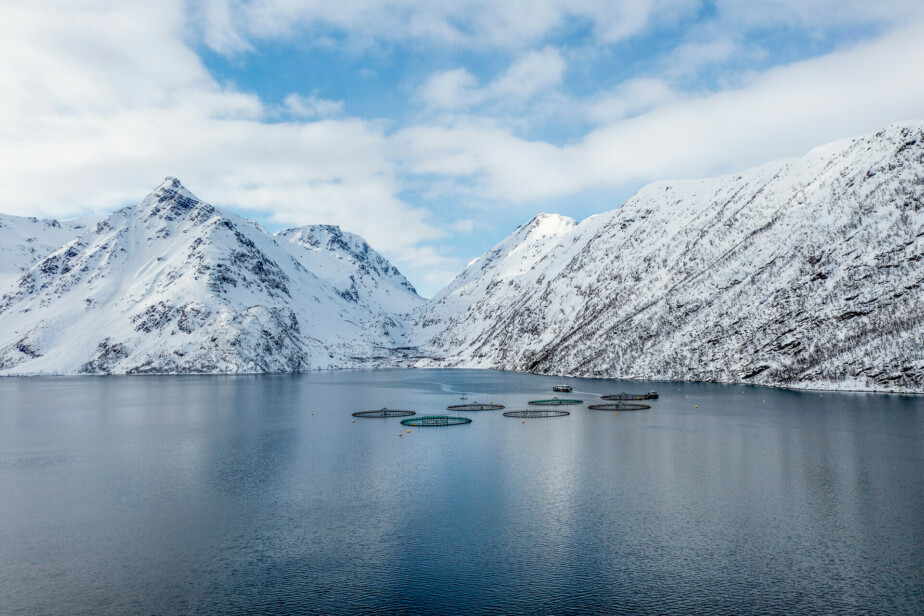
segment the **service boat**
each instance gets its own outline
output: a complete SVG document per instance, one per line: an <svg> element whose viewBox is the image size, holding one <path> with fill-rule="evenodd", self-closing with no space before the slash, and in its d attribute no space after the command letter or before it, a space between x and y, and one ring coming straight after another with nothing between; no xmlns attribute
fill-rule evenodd
<svg viewBox="0 0 924 616"><path fill-rule="evenodd" d="M553 386L552 390L555 392L565 392L565 393L574 391L572 387L567 385L555 385L557 386Z"/></svg>

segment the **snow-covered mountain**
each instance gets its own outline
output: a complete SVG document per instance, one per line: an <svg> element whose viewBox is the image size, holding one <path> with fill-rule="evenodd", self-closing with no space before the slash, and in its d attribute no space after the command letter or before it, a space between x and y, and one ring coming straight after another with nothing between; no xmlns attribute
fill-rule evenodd
<svg viewBox="0 0 924 616"><path fill-rule="evenodd" d="M135 206L124 208L96 223L0 217L0 375L29 374L300 371L309 369L389 365L416 365L496 368L571 375L740 382L784 386L924 392L924 122L895 125L874 135L839 142L814 150L803 158L772 163L731 177L656 183L645 188L621 208L578 222L558 215L540 214L476 261L426 304L406 279L361 238L331 226L308 226L269 235L257 224L202 202L171 177Z"/></svg>
<svg viewBox="0 0 924 616"><path fill-rule="evenodd" d="M419 306L424 302L410 282L387 260L369 246L363 238L358 235L342 231L337 225L311 225L278 232L275 237L295 247L291 252L304 267L336 288L345 299L379 309L383 314L404 314Z"/></svg>
<svg viewBox="0 0 924 616"><path fill-rule="evenodd" d="M362 256L333 245L325 248L330 254L304 256L305 248L270 236L257 224L221 210L198 199L171 177L138 204L119 210L37 262L8 287L0 299L0 374L144 373L149 372L271 372L354 366L385 359L404 333L386 299L415 293L383 258L369 250L370 265L362 263ZM330 266L319 277L301 263L350 260L359 288L366 284L378 289L381 301L368 304L330 283L337 277ZM359 280L367 270L390 274L372 282ZM402 297L406 305L414 304L414 298Z"/></svg>
<svg viewBox="0 0 924 616"><path fill-rule="evenodd" d="M97 220L88 218L63 221L12 216L0 214L0 289L4 288L41 259L95 225Z"/></svg>
<svg viewBox="0 0 924 616"><path fill-rule="evenodd" d="M577 223L560 217L539 215L477 261L414 315L416 339L427 359L416 365L480 367L568 375L739 382L798 387L924 391L924 122L897 124L879 133L818 148L803 158L772 163L741 174L705 180L662 182L644 188L621 208Z"/></svg>

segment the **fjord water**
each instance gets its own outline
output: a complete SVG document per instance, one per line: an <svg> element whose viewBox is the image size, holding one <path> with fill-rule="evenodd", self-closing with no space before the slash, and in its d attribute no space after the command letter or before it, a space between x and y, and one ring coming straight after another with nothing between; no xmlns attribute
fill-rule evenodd
<svg viewBox="0 0 924 616"><path fill-rule="evenodd" d="M392 370L275 376L0 378L0 612L7 614L204 613L409 614L907 614L924 612L924 399L908 396L784 391L740 386L566 379L486 371ZM573 397L593 402L595 394L659 389L661 396L648 411L609 413L572 405L568 418L525 420L504 418L500 411L469 413L471 425L405 430L396 419L352 419L351 411L390 407L433 413L467 398L521 409L529 399L547 398L560 380L575 386Z"/></svg>

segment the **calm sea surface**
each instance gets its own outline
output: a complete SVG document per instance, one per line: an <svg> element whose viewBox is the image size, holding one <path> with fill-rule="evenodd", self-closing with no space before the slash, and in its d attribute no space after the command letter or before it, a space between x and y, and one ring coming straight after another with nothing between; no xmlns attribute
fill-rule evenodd
<svg viewBox="0 0 924 616"><path fill-rule="evenodd" d="M501 411L471 412L468 426L406 430L397 419L356 419L350 413L384 406L437 414L467 392L469 401L493 401L518 410L530 399L551 397L550 386L564 379L488 371L398 370L279 376L209 377L115 377L0 379L0 613L7 614L599 614L924 614L924 397L796 392L736 386L570 379L575 398L593 402L597 394L658 389L662 395L647 411L608 413L572 405L570 417L525 420L505 418Z"/></svg>

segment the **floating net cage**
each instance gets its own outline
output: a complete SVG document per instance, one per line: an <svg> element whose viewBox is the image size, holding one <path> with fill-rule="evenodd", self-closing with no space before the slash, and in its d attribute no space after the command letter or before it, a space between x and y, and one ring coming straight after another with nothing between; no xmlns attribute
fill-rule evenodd
<svg viewBox="0 0 924 616"><path fill-rule="evenodd" d="M561 417L570 415L570 411L546 409L534 409L530 410L507 411L502 414L506 417L521 418L542 418Z"/></svg>
<svg viewBox="0 0 924 616"><path fill-rule="evenodd" d="M490 403L486 404L476 403L471 404L464 404L447 406L445 410L454 411L481 411L500 410L505 408L504 405Z"/></svg>
<svg viewBox="0 0 924 616"><path fill-rule="evenodd" d="M528 404L535 406L561 406L582 404L583 400L573 399L561 399L556 397L551 399L529 401Z"/></svg>
<svg viewBox="0 0 924 616"><path fill-rule="evenodd" d="M594 410L611 411L632 411L650 409L652 406L641 404L617 402L612 403L596 404L588 405L588 409Z"/></svg>
<svg viewBox="0 0 924 616"><path fill-rule="evenodd" d="M363 418L381 418L406 417L415 415L415 411L409 410L400 410L385 408L378 410L361 411L352 413L352 416Z"/></svg>
<svg viewBox="0 0 924 616"><path fill-rule="evenodd" d="M605 395L599 397L603 400L610 401L630 401L649 400L657 397L657 395L648 393L644 394L635 394L622 392L624 393Z"/></svg>
<svg viewBox="0 0 924 616"><path fill-rule="evenodd" d="M401 421L401 425L416 427L437 427L459 425L471 423L471 419L464 417L454 416L422 416L406 419Z"/></svg>

